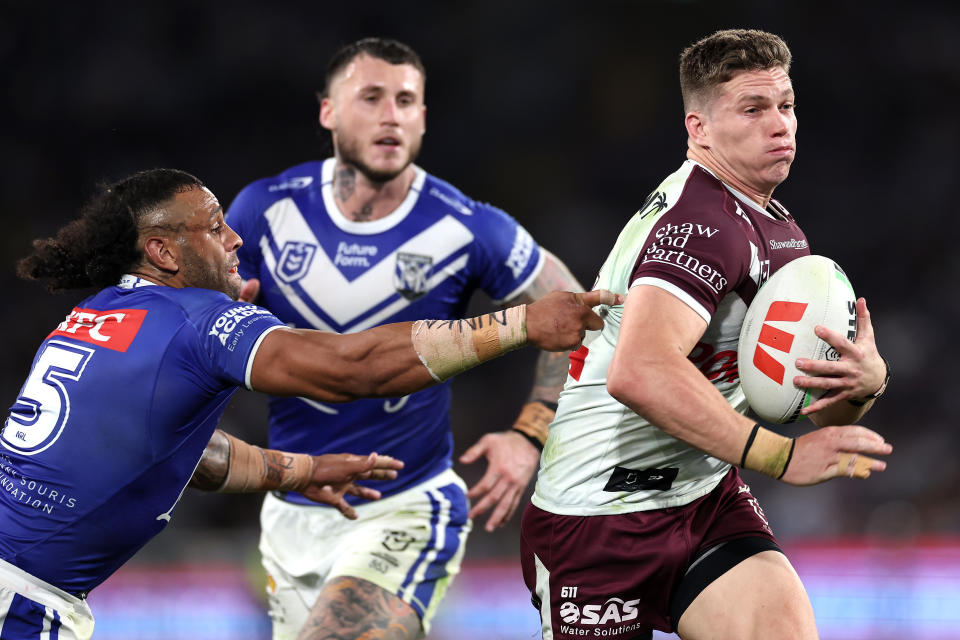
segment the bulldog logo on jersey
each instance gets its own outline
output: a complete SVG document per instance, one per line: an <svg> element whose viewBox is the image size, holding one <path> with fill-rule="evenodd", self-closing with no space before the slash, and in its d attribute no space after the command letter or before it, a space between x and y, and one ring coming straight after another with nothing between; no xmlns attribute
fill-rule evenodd
<svg viewBox="0 0 960 640"><path fill-rule="evenodd" d="M289 241L284 244L277 264L276 275L283 282L290 284L300 279L306 274L317 251L317 246L309 243L297 241Z"/></svg>
<svg viewBox="0 0 960 640"><path fill-rule="evenodd" d="M394 274L394 285L397 291L405 298L412 301L421 297L428 291L428 279L433 263L433 258L430 256L398 252Z"/></svg>

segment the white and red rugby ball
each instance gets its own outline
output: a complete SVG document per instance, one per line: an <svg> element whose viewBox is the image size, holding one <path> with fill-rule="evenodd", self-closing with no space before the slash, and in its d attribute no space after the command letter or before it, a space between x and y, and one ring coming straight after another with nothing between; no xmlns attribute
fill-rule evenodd
<svg viewBox="0 0 960 640"><path fill-rule="evenodd" d="M793 385L793 377L804 374L795 367L797 358L838 360L840 356L831 346L814 334L815 325L823 325L854 340L857 326L856 298L853 289L841 267L832 260L822 256L810 255L795 259L779 269L760 288L746 313L739 338L738 365L742 388L753 411L763 420L775 423L790 423L801 418L800 410L822 395L817 389L810 392Z"/></svg>

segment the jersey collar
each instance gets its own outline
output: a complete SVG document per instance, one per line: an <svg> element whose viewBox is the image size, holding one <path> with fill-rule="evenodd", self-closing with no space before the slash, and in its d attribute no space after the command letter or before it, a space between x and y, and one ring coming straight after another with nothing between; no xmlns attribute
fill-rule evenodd
<svg viewBox="0 0 960 640"><path fill-rule="evenodd" d="M358 222L348 219L340 210L335 201L333 191L334 171L336 164L336 158L329 158L323 162L321 170L321 185L323 201L327 214L335 225L344 232L360 235L372 235L386 231L394 227L404 220L417 202L426 177L426 171L414 164L415 176L407 195L398 207L389 214L382 218L367 222Z"/></svg>
<svg viewBox="0 0 960 640"><path fill-rule="evenodd" d="M122 289L131 289L146 286L157 286L155 283L130 274L124 274L116 286Z"/></svg>

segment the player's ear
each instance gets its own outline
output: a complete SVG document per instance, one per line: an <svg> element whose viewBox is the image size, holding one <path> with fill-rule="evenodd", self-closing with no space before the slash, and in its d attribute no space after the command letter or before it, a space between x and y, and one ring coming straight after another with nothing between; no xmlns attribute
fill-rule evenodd
<svg viewBox="0 0 960 640"><path fill-rule="evenodd" d="M325 97L320 100L319 122L322 127L328 130L332 130L334 126L334 122L333 105L329 97Z"/></svg>
<svg viewBox="0 0 960 640"><path fill-rule="evenodd" d="M688 111L685 117L684 123L690 140L700 147L710 147L709 138L707 134L707 125L702 113L698 111Z"/></svg>
<svg viewBox="0 0 960 640"><path fill-rule="evenodd" d="M172 239L165 236L150 236L145 239L144 244L144 250L145 260L153 266L165 272L172 273L177 273L179 270L179 257L178 246Z"/></svg>

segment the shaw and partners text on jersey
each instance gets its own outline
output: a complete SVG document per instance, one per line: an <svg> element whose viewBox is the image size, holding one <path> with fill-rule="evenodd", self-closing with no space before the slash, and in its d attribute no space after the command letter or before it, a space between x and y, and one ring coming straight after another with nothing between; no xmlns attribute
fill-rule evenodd
<svg viewBox="0 0 960 640"><path fill-rule="evenodd" d="M656 231L657 241L649 246L642 262L659 262L679 267L698 278L718 292L723 290L728 280L715 268L686 253L682 250L686 245L690 237L694 234L711 238L720 230L705 225L686 222L678 225L668 224Z"/></svg>

